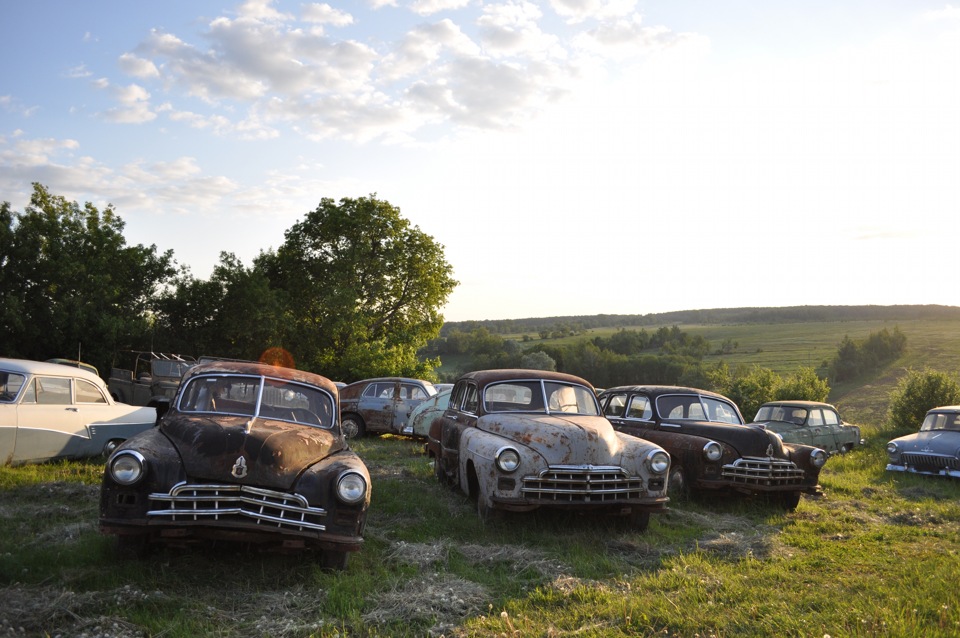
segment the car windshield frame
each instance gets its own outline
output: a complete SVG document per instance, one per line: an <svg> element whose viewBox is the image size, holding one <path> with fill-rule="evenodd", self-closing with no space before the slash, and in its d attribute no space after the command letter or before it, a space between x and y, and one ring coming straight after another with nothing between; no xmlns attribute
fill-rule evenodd
<svg viewBox="0 0 960 638"><path fill-rule="evenodd" d="M585 386L579 384L549 379L510 379L489 383L483 389L483 408L485 414L512 413L554 414L589 416L601 416L595 393Z"/></svg>
<svg viewBox="0 0 960 638"><path fill-rule="evenodd" d="M329 392L317 386L271 376L236 373L200 374L188 379L178 395L176 408L180 413L189 415L200 414L275 420L329 430L336 426L336 401Z"/></svg>
<svg viewBox="0 0 960 638"><path fill-rule="evenodd" d="M733 403L719 398L691 393L670 393L656 396L656 403L657 413L662 420L677 421L693 421L714 423L730 425L743 425L744 421ZM717 418L719 408L722 408L729 418ZM673 414L678 407L683 409L681 415L677 416ZM695 404L699 407L699 413L690 410ZM669 405L672 400L673 405Z"/></svg>

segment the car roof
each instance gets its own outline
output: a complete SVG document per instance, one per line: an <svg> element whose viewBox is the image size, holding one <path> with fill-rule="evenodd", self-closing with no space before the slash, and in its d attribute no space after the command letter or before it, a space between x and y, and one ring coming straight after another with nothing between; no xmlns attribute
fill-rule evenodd
<svg viewBox="0 0 960 638"><path fill-rule="evenodd" d="M0 370L28 375L37 375L82 378L103 386L103 380L97 375L83 368L54 363L20 359L0 358Z"/></svg>
<svg viewBox="0 0 960 638"><path fill-rule="evenodd" d="M470 379L475 381L482 386L494 382L514 380L526 380L541 379L580 384L592 389L592 384L581 378L570 374L550 371L523 369L493 369L469 372L460 376L458 380Z"/></svg>
<svg viewBox="0 0 960 638"><path fill-rule="evenodd" d="M616 392L641 392L653 395L678 394L695 394L718 398L728 401L732 401L731 399L721 394L712 391L682 386L656 385L625 385L605 389L601 394L605 395Z"/></svg>
<svg viewBox="0 0 960 638"><path fill-rule="evenodd" d="M942 411L946 412L950 411L955 412L960 411L960 405L951 405L947 406L943 406L934 408L927 412L935 412Z"/></svg>
<svg viewBox="0 0 960 638"><path fill-rule="evenodd" d="M317 386L337 396L338 392L337 386L327 378L317 374L305 371L254 362L236 361L213 361L192 366L183 376L183 383L192 377L208 374L237 374L263 376L304 383Z"/></svg>
<svg viewBox="0 0 960 638"><path fill-rule="evenodd" d="M394 382L421 383L429 385L433 385L432 382L421 379L402 377L377 377L375 378L362 379L349 384L346 387L354 386L376 382Z"/></svg>
<svg viewBox="0 0 960 638"><path fill-rule="evenodd" d="M778 401L772 401L764 403L761 407L772 406L801 407L805 408L818 407L828 407L837 410L834 406L828 403L815 401L803 400L782 400Z"/></svg>

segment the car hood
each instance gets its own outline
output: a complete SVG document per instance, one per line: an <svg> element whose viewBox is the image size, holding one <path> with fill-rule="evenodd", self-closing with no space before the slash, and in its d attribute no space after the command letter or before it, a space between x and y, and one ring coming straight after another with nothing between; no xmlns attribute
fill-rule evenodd
<svg viewBox="0 0 960 638"><path fill-rule="evenodd" d="M486 415L478 419L477 428L498 435L535 450L551 465L605 465L622 466L621 459L626 451L623 441L604 417L546 414L525 415L511 414ZM630 453L637 453L632 448Z"/></svg>
<svg viewBox="0 0 960 638"><path fill-rule="evenodd" d="M898 438L893 441L897 444L900 452L912 453L916 452L957 455L960 444L960 432L947 430L934 430L919 432Z"/></svg>
<svg viewBox="0 0 960 638"><path fill-rule="evenodd" d="M221 417L170 415L161 424L160 428L177 449L189 477L194 481L209 481L245 484L282 490L290 490L303 470L343 447L343 442L332 431L284 422L256 419L248 430L249 417Z"/></svg>
<svg viewBox="0 0 960 638"><path fill-rule="evenodd" d="M786 458L781 439L772 432L757 424L748 424L744 425L694 421L666 421L659 429L664 432L676 432L705 438L726 444L736 449L740 456L765 457L771 456L782 458Z"/></svg>

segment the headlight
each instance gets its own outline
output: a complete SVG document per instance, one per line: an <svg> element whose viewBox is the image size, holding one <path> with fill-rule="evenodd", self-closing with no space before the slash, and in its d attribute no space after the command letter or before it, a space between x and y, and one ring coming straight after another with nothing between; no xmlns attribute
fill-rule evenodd
<svg viewBox="0 0 960 638"><path fill-rule="evenodd" d="M519 467L521 460L519 452L515 449L510 447L503 447L496 454L496 466L502 471L508 473L512 473Z"/></svg>
<svg viewBox="0 0 960 638"><path fill-rule="evenodd" d="M340 500L348 504L354 504L364 499L367 489L367 483L363 476L356 472L350 471L340 476L337 483L337 495Z"/></svg>
<svg viewBox="0 0 960 638"><path fill-rule="evenodd" d="M131 485L137 482L144 476L146 467L144 457L138 452L131 450L124 450L114 456L109 463L109 472L114 481L123 485Z"/></svg>
<svg viewBox="0 0 960 638"><path fill-rule="evenodd" d="M810 458L811 464L815 467L819 468L823 466L827 459L827 454L824 450L820 449L815 449L810 453Z"/></svg>
<svg viewBox="0 0 960 638"><path fill-rule="evenodd" d="M886 447L886 450L888 454L892 455L896 454L899 450L897 443L893 441L889 441Z"/></svg>
<svg viewBox="0 0 960 638"><path fill-rule="evenodd" d="M723 451L722 446L718 443L714 441L710 441L703 447L703 453L706 459L711 462L715 462L721 459Z"/></svg>
<svg viewBox="0 0 960 638"><path fill-rule="evenodd" d="M661 450L657 450L648 454L647 459L647 465L651 472L655 474L662 474L666 473L670 465L670 459L668 454Z"/></svg>

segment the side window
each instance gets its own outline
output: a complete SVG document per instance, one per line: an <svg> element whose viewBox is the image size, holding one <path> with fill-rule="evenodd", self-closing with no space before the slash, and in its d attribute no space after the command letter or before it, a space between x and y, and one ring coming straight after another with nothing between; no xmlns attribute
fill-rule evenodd
<svg viewBox="0 0 960 638"><path fill-rule="evenodd" d="M469 384L466 388L463 407L463 411L472 414L477 414L479 406L479 395L477 387L473 384Z"/></svg>
<svg viewBox="0 0 960 638"><path fill-rule="evenodd" d="M25 379L24 375L15 373L0 372L0 402L5 403L13 402L24 383Z"/></svg>
<svg viewBox="0 0 960 638"><path fill-rule="evenodd" d="M603 410L604 415L610 417L619 417L623 416L626 399L626 395L622 394L615 394L608 397L604 405Z"/></svg>
<svg viewBox="0 0 960 638"><path fill-rule="evenodd" d="M364 390L362 396L368 398L373 398L377 396L378 388L378 384L372 383L367 386Z"/></svg>
<svg viewBox="0 0 960 638"><path fill-rule="evenodd" d="M629 418L648 420L652 420L652 409L648 397L644 395L636 395L631 398L627 416Z"/></svg>
<svg viewBox="0 0 960 638"><path fill-rule="evenodd" d="M428 395L420 386L409 384L403 384L401 394L404 399L423 400L428 399Z"/></svg>
<svg viewBox="0 0 960 638"><path fill-rule="evenodd" d="M76 399L77 403L90 403L105 404L106 400L99 388L87 381L82 379L76 379Z"/></svg>
<svg viewBox="0 0 960 638"><path fill-rule="evenodd" d="M57 377L47 378L41 377L36 380L37 402L41 404L56 405L68 405L72 403L70 379Z"/></svg>
<svg viewBox="0 0 960 638"><path fill-rule="evenodd" d="M467 384L465 381L460 383L456 384L452 391L448 404L448 409L452 409L459 410L462 405L463 398Z"/></svg>
<svg viewBox="0 0 960 638"><path fill-rule="evenodd" d="M819 409L813 409L815 410L810 410L808 420L808 426L822 426L824 423L821 410Z"/></svg>
<svg viewBox="0 0 960 638"><path fill-rule="evenodd" d="M840 422L839 415L832 410L828 409L824 409L823 412L824 417L824 421L826 425L838 425Z"/></svg>

